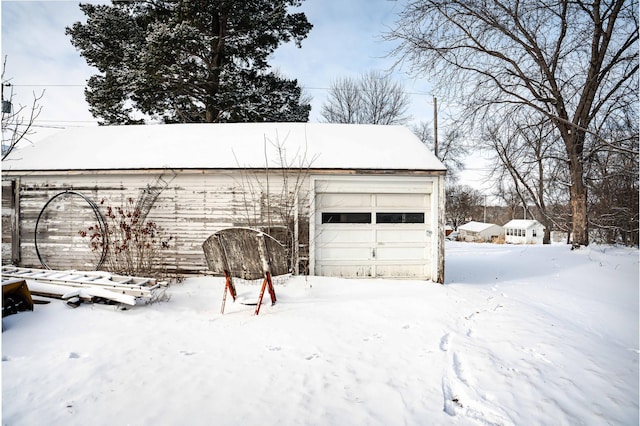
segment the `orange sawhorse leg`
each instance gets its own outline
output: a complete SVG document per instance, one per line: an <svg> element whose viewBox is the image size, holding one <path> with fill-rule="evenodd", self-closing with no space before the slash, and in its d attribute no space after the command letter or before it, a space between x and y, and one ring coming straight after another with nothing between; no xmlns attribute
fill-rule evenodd
<svg viewBox="0 0 640 426"><path fill-rule="evenodd" d="M272 305L275 304L276 300L275 292L273 286L270 273L265 271L265 277L261 289L255 313L258 316L265 290L268 286L270 297L271 297Z"/></svg>
<svg viewBox="0 0 640 426"><path fill-rule="evenodd" d="M221 310L221 314L224 314L224 310L226 302L227 291L229 291L230 292L233 299L235 302L236 296L236 291L232 279L230 275L227 271L224 271L225 277L225 287L223 295L222 305Z"/></svg>

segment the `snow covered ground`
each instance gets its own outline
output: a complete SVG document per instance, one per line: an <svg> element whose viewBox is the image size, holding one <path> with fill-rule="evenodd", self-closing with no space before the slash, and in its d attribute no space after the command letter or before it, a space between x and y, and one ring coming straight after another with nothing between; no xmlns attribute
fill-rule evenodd
<svg viewBox="0 0 640 426"><path fill-rule="evenodd" d="M186 425L463 425L472 424L565 425L638 425L639 337L638 250L601 246L571 252L566 245L520 246L446 242L446 285L414 281L352 280L317 277L294 277L276 284L277 305L264 304L259 316L253 316L253 308L228 301L225 315L219 313L224 281L210 277L192 278L170 287L171 300L121 311L109 306L84 304L74 310L58 301L3 319L2 348L2 424L7 425ZM238 286L240 294L257 295L260 286L248 283Z"/></svg>

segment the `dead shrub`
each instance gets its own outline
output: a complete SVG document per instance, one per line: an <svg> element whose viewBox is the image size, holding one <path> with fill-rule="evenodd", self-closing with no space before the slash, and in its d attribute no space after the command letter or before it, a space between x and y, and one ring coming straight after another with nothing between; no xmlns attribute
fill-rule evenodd
<svg viewBox="0 0 640 426"><path fill-rule="evenodd" d="M79 234L83 237L88 237L91 249L96 252L101 252L106 249L107 254L104 265L107 271L119 274L145 276L161 272L162 258L162 253L169 248L172 237L167 237L161 228L155 222L143 219L139 208L135 207L133 198L129 198L123 206L104 206L104 198L100 204L105 208L104 219L104 227L97 225L90 226L85 230L80 230Z"/></svg>

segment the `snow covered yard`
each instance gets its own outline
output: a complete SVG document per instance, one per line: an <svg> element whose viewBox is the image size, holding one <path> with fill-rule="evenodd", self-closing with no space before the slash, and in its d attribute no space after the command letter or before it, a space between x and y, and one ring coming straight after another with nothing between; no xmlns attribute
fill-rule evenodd
<svg viewBox="0 0 640 426"><path fill-rule="evenodd" d="M170 287L171 301L121 311L104 305L82 305L74 310L58 301L3 319L2 348L2 417L4 425L68 424L151 425L297 425L600 424L638 425L639 371L638 250L599 246L571 252L566 245L520 246L446 242L446 285L415 281L355 280L315 277L295 277L275 285L278 303L270 307L267 295L259 316L253 316L253 307L227 301L226 315L219 315L224 280L210 277L192 278ZM258 295L259 285L238 285L239 294Z"/></svg>

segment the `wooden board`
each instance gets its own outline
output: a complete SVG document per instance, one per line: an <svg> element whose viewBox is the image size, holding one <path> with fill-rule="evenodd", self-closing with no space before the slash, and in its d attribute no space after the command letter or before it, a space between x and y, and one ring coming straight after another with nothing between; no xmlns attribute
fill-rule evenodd
<svg viewBox="0 0 640 426"><path fill-rule="evenodd" d="M215 275L223 276L226 270L232 277L251 280L263 278L266 272L270 272L274 276L288 274L286 250L279 242L263 232L248 228L227 228L213 234L202 244L209 270Z"/></svg>
<svg viewBox="0 0 640 426"><path fill-rule="evenodd" d="M115 293L119 293L137 297L151 297L151 291L164 284L150 278L113 275L109 273L100 271L91 271L87 272L77 271L60 271L44 269L30 268L21 268L8 265L2 267L2 276L24 279L46 283L79 288L88 287L102 287Z"/></svg>

